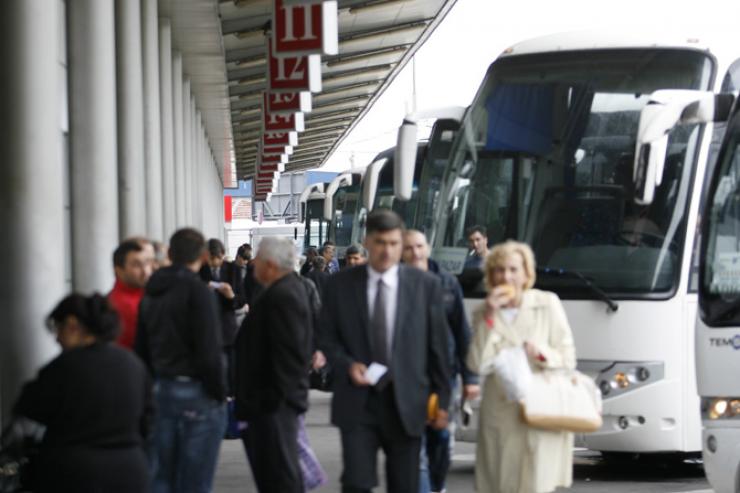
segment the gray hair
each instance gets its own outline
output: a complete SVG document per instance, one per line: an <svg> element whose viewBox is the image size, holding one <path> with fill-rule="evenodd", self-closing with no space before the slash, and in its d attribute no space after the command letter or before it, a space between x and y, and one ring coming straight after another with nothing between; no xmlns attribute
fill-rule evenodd
<svg viewBox="0 0 740 493"><path fill-rule="evenodd" d="M291 271L295 270L296 258L295 248L292 240L288 238L273 236L269 236L262 239L259 244L257 255L266 261L273 261L282 271Z"/></svg>

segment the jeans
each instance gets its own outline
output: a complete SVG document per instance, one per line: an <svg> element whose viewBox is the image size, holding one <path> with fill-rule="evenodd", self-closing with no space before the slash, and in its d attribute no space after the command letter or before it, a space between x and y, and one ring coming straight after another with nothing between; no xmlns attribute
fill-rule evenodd
<svg viewBox="0 0 740 493"><path fill-rule="evenodd" d="M155 383L154 392L157 409L150 446L150 458L153 480L152 493L210 493L214 476L221 442L224 432L226 420L226 411L224 403L215 400L206 394L201 383L194 380L160 379Z"/></svg>

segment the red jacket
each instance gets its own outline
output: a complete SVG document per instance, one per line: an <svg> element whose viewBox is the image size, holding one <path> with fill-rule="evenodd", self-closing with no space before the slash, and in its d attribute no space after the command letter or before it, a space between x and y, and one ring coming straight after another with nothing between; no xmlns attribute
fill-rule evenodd
<svg viewBox="0 0 740 493"><path fill-rule="evenodd" d="M113 288L109 294L108 299L114 309L118 312L121 323L121 332L117 340L118 344L129 349L133 349L135 340L138 315L139 304L144 294L144 289L129 286L117 279Z"/></svg>

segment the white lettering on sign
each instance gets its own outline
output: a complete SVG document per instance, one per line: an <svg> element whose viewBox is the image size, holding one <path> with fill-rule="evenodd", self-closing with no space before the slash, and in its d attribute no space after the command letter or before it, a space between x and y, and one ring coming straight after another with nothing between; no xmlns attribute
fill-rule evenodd
<svg viewBox="0 0 740 493"><path fill-rule="evenodd" d="M302 91L300 92L268 92L268 111L275 113L311 112L311 93Z"/></svg>
<svg viewBox="0 0 740 493"><path fill-rule="evenodd" d="M298 142L297 136L297 132L265 132L262 137L262 143L265 147L278 145L296 146Z"/></svg>
<svg viewBox="0 0 740 493"><path fill-rule="evenodd" d="M265 131L273 131L277 130L290 131L304 131L304 120L303 113L298 112L294 113L274 113L269 111L268 100L268 92L263 92L263 102L262 106L263 112L263 127Z"/></svg>
<svg viewBox="0 0 740 493"><path fill-rule="evenodd" d="M273 58L276 61L277 69L276 81L302 81L306 79L306 68L307 62L306 57L292 58Z"/></svg>
<svg viewBox="0 0 740 493"><path fill-rule="evenodd" d="M320 55L275 56L269 38L268 41L268 91L273 92L298 92L302 91L315 92L321 92L321 62Z"/></svg>
<svg viewBox="0 0 740 493"><path fill-rule="evenodd" d="M314 7L318 7L317 12L320 16L321 12L321 6L310 5L300 6L284 6L280 0L276 0L276 3L279 7L278 11L285 19L284 25L285 27L284 31L280 33L279 42L286 42L295 41L299 39L304 40L316 40L318 38L314 32L313 17L314 19ZM295 36L295 18L303 17L303 30L299 38Z"/></svg>
<svg viewBox="0 0 740 493"><path fill-rule="evenodd" d="M442 269L454 275L461 274L464 268L465 262L468 255L468 251L466 248L446 247L433 248L432 257L439 265Z"/></svg>
<svg viewBox="0 0 740 493"><path fill-rule="evenodd" d="M281 0L273 0L273 19L274 33L272 41L274 52L277 57L315 54L316 55L335 55L338 51L338 6L336 0L317 0L300 2Z"/></svg>

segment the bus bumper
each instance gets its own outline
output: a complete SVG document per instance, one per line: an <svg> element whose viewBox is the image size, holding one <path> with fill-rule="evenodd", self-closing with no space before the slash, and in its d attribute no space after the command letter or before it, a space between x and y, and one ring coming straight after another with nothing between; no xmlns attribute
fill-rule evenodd
<svg viewBox="0 0 740 493"><path fill-rule="evenodd" d="M710 422L704 421L704 429L702 435L704 470L715 493L736 493L739 487L738 478L740 471L740 427L718 426L719 422Z"/></svg>

